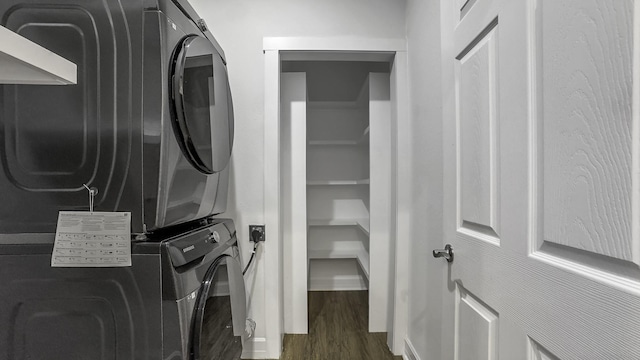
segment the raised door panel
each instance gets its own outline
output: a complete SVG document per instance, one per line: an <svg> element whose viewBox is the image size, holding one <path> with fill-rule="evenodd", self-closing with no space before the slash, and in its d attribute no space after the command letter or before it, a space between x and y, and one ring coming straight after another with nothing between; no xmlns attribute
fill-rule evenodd
<svg viewBox="0 0 640 360"><path fill-rule="evenodd" d="M541 162L539 179L541 226L537 247L552 252L598 257L595 261L606 259L637 263L640 259L640 243L632 235L632 104L633 0L602 1L546 0L538 2L534 33L537 38L539 50L536 58L539 86L539 115L537 127L539 138L536 154Z"/></svg>
<svg viewBox="0 0 640 360"><path fill-rule="evenodd" d="M529 349L529 353L528 360L560 360L543 347L533 340L529 338L529 344L528 342Z"/></svg>
<svg viewBox="0 0 640 360"><path fill-rule="evenodd" d="M499 240L499 194L498 185L499 168L497 159L498 149L498 118L496 102L497 84L497 21L494 21L474 39L457 57L456 85L457 90L458 174L458 222L461 232L498 244Z"/></svg>
<svg viewBox="0 0 640 360"><path fill-rule="evenodd" d="M497 351L498 341L498 314L464 289L458 285L456 291L455 322L455 360L494 360L498 359Z"/></svg>
<svg viewBox="0 0 640 360"><path fill-rule="evenodd" d="M457 5L458 9L462 10L462 9L466 7L466 4L470 1L468 0L456 0Z"/></svg>

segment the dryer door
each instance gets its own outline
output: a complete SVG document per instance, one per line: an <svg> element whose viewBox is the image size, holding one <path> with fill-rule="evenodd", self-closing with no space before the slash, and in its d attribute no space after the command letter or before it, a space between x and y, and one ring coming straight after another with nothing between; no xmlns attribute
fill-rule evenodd
<svg viewBox="0 0 640 360"><path fill-rule="evenodd" d="M190 337L190 360L209 359L240 359L243 343L250 334L246 332L247 319L246 312L246 297L241 265L235 258L228 255L222 255L214 260L208 269L198 292L192 319L192 329Z"/></svg>
<svg viewBox="0 0 640 360"><path fill-rule="evenodd" d="M232 149L234 120L226 67L220 55L208 39L198 35L189 35L183 39L175 50L172 64L170 82L172 122L177 140L185 156L194 167L203 173L210 174L222 171L228 164Z"/></svg>

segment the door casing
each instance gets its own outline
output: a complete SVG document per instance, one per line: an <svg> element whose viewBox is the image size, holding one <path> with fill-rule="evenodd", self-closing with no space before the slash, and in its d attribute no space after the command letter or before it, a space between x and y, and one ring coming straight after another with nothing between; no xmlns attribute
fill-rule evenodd
<svg viewBox="0 0 640 360"><path fill-rule="evenodd" d="M409 265L406 260L409 256L409 211L411 202L409 161L411 146L406 139L410 139L406 42L402 39L313 38L289 37L266 37L263 42L263 49L265 56L265 73L264 178L264 208L265 224L269 230L270 241L264 246L265 272L265 293L269 294L265 299L265 354L267 358L276 358L280 356L284 332L283 269L282 216L280 196L280 67L282 56L293 52L300 56L312 56L318 52L331 53L334 58L348 59L350 53L395 52L395 57L391 73L392 120L396 130L396 168L397 204L395 247L395 266L393 298L393 325L388 335L388 343L392 353L400 355L403 349L407 326L407 299L405 295L408 288Z"/></svg>

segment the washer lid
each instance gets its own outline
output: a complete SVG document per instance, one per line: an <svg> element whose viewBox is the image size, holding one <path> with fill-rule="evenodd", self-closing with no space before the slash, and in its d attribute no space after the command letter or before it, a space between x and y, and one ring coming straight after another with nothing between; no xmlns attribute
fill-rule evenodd
<svg viewBox="0 0 640 360"><path fill-rule="evenodd" d="M224 170L228 163L230 158L233 140L233 112L226 68L220 55L210 41L204 37L197 35L189 35L182 40L175 50L172 64L170 85L172 118L172 123L177 140L185 156L194 167L205 174L212 174Z"/></svg>

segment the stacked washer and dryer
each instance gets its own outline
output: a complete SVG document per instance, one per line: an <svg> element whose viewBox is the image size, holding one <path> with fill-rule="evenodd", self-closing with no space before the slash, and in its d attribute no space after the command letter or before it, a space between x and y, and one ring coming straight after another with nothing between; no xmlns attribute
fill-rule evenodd
<svg viewBox="0 0 640 360"><path fill-rule="evenodd" d="M0 2L0 24L76 63L79 83L70 86L0 85L0 322L0 359L234 359L240 356L242 342L252 333L251 321L246 318L246 297L234 223L222 215L226 209L230 157L233 141L233 113L224 52L186 0L8 0ZM96 211L131 211L132 243L132 267L108 268L51 268L50 263L59 210L88 211L88 196L84 185L98 189L94 202Z"/></svg>

